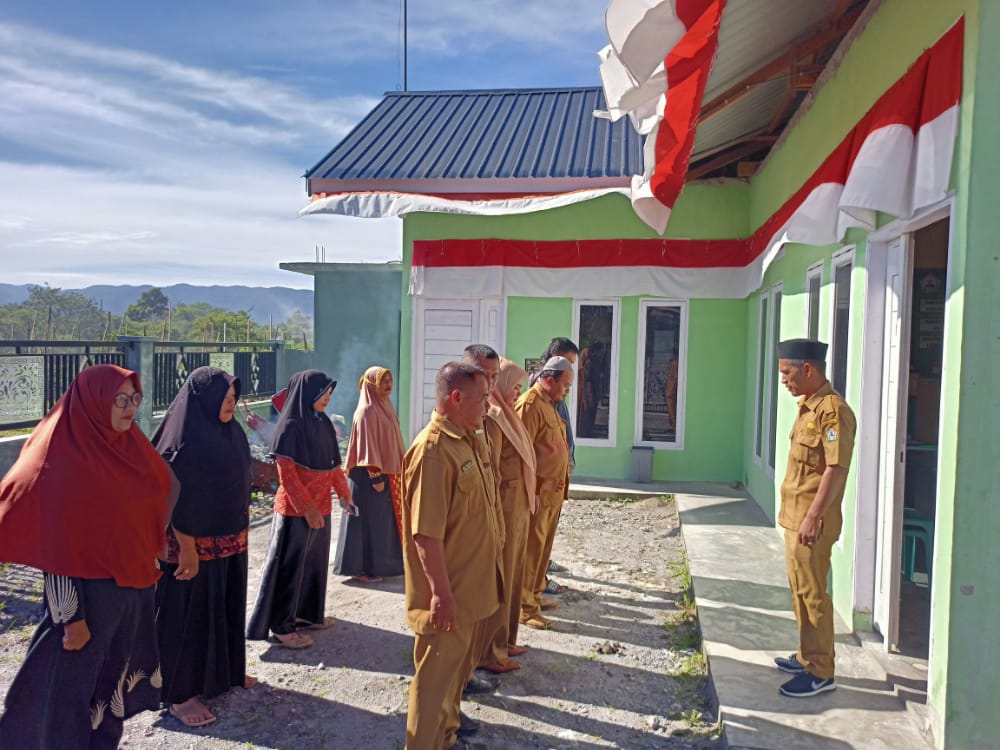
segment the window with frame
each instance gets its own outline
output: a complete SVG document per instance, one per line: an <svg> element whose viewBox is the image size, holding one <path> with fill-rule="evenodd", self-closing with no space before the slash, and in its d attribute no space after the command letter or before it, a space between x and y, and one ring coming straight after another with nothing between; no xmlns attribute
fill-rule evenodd
<svg viewBox="0 0 1000 750"><path fill-rule="evenodd" d="M782 288L780 284L761 292L759 309L757 387L756 398L754 455L756 461L765 463L768 469L773 472L775 466L777 419L778 384L777 361L777 345L779 341L782 299Z"/></svg>
<svg viewBox="0 0 1000 750"><path fill-rule="evenodd" d="M576 302L574 326L576 341L579 348L574 389L567 398L571 400L574 414L574 440L582 444L593 441L599 444L613 443L617 396L618 308L617 301Z"/></svg>
<svg viewBox="0 0 1000 750"><path fill-rule="evenodd" d="M780 339L780 326L782 303L782 289L780 285L772 289L771 310L770 343L768 350L768 359L770 371L768 376L770 383L768 419L768 457L767 464L772 471L775 467L775 460L777 429L778 376L777 369L777 346Z"/></svg>
<svg viewBox="0 0 1000 750"><path fill-rule="evenodd" d="M807 271L807 322L806 337L812 339L819 339L820 307L820 299L822 280L822 264L818 264Z"/></svg>
<svg viewBox="0 0 1000 750"><path fill-rule="evenodd" d="M639 391L636 438L639 444L660 444L671 447L678 447L682 444L684 403L684 378L686 366L686 305L682 302L673 302L654 300L641 300L640 307Z"/></svg>
<svg viewBox="0 0 1000 750"><path fill-rule="evenodd" d="M853 266L853 252L849 250L839 256L835 256L833 266L833 292L834 299L831 353L828 364L830 381L837 392L844 395L846 391L848 366L848 357L850 322L851 282Z"/></svg>
<svg viewBox="0 0 1000 750"><path fill-rule="evenodd" d="M765 422L766 407L765 400L765 385L769 371L768 362L768 323L769 293L763 290L760 297L759 309L757 387L757 397L755 421L755 446L754 455L758 460L764 456Z"/></svg>

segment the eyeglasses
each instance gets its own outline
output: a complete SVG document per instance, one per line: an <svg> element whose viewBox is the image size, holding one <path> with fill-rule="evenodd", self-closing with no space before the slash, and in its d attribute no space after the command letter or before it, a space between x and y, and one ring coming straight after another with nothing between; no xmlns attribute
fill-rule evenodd
<svg viewBox="0 0 1000 750"><path fill-rule="evenodd" d="M135 392L130 395L123 393L116 394L113 400L116 407L125 409L130 401L137 409L139 407L143 399L143 394L139 392Z"/></svg>

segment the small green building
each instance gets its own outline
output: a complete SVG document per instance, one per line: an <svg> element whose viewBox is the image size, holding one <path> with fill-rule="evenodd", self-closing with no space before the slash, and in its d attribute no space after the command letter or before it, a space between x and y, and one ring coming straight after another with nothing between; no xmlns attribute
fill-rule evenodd
<svg viewBox="0 0 1000 750"><path fill-rule="evenodd" d="M636 455L651 456L654 480L740 482L773 520L796 404L777 384L774 347L779 339L813 335L830 343L829 375L859 416L858 442L844 502L845 529L834 552L832 589L837 612L857 630L880 633L884 647L927 659L929 708L937 746L962 749L1000 747L1000 647L993 631L1000 619L1000 556L991 536L1000 526L1000 397L1000 263L995 202L1000 198L1000 142L995 133L1000 114L1000 3L991 0L888 0L843 4L857 14L843 39L829 39L809 91L795 101L779 135L717 167L717 156L776 115L764 96L700 126L690 175L661 239L635 216L627 196L631 175L641 171L641 142L628 126L591 117L602 105L599 89L395 93L386 99L308 175L313 212L403 216L399 406L403 430L413 436L430 414L434 371L469 343L486 342L519 362L538 356L552 336L570 336L583 350L571 400L578 476L630 479ZM735 32L724 14L717 67L735 64L726 55ZM903 196L893 208L862 201L869 187ZM828 177L840 157L848 164L846 181ZM916 112L908 135L897 116L904 109ZM822 225L826 202L835 207L831 226ZM788 31L776 19L772 37Z"/></svg>

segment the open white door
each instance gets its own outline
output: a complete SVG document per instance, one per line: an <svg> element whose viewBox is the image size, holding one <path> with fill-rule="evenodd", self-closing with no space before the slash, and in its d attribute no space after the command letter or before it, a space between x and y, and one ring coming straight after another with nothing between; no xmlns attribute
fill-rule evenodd
<svg viewBox="0 0 1000 750"><path fill-rule="evenodd" d="M907 234L891 241L887 246L884 347L880 441L878 520L874 625L882 633L886 650L896 650L899 639L899 607L901 567L902 524L906 445L906 397L908 386L910 295L912 272L912 236Z"/></svg>

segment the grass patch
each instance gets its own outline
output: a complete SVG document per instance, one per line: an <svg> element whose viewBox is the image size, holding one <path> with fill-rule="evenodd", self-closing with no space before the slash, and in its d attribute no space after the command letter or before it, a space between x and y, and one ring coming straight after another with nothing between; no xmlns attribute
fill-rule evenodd
<svg viewBox="0 0 1000 750"><path fill-rule="evenodd" d="M21 428L0 430L0 438L17 436L30 434L35 429L31 426L26 428Z"/></svg>

